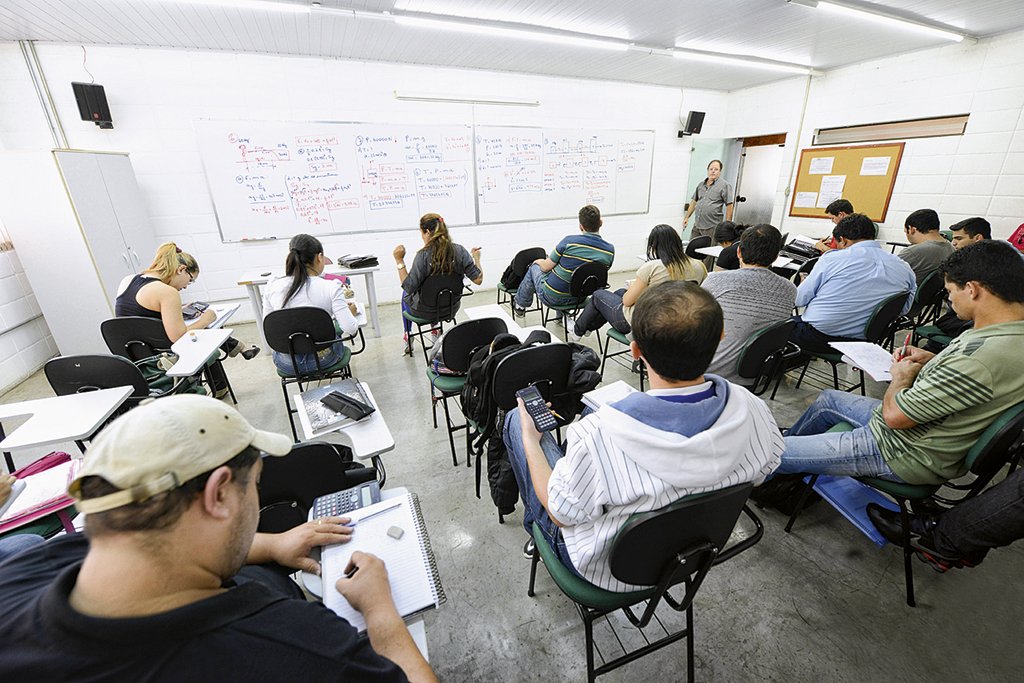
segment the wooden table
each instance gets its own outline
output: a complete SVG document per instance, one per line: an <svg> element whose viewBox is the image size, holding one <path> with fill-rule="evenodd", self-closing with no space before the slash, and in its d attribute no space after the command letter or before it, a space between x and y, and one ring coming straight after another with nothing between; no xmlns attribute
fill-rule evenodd
<svg viewBox="0 0 1024 683"><path fill-rule="evenodd" d="M84 452L82 440L92 435L131 394L133 389L130 385L76 394L64 395L0 405L0 420L25 416L30 418L7 436L0 423L0 448L4 453L8 471L13 472L15 468L10 451L70 441L75 441Z"/></svg>

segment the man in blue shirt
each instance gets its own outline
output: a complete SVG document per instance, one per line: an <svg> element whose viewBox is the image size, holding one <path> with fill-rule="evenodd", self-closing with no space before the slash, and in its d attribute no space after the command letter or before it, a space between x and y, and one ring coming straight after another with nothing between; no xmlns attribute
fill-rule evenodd
<svg viewBox="0 0 1024 683"><path fill-rule="evenodd" d="M906 292L907 298L901 314L910 309L916 288L915 274L906 262L882 249L875 239L875 225L864 214L853 214L842 219L832 231L837 248L822 255L812 271L798 287L795 306L806 310L795 318L796 327L791 338L803 351L832 352L829 341L862 339L865 327L876 306L889 297Z"/></svg>
<svg viewBox="0 0 1024 683"><path fill-rule="evenodd" d="M535 292L542 303L549 305L563 305L575 303L570 294L570 283L574 271L583 264L596 261L610 268L614 258L614 247L600 236L599 230L603 224L598 207L586 205L579 212L580 234L565 236L546 258L538 259L531 265L517 291L514 303L515 314L521 316L532 306Z"/></svg>

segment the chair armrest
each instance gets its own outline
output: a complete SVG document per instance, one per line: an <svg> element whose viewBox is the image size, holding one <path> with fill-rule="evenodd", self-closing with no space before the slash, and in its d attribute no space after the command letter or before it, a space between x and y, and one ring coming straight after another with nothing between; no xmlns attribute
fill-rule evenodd
<svg viewBox="0 0 1024 683"><path fill-rule="evenodd" d="M755 533L743 540L726 548L718 554L714 562L715 565L724 562L756 545L764 535L764 529L763 524L757 515L745 504L741 512L752 520L755 526Z"/></svg>
<svg viewBox="0 0 1024 683"><path fill-rule="evenodd" d="M352 355L356 355L364 351L366 347L366 343L362 328L359 328L355 334L342 337L340 341L348 342L353 346ZM358 338L360 345L357 351L354 347L354 341Z"/></svg>

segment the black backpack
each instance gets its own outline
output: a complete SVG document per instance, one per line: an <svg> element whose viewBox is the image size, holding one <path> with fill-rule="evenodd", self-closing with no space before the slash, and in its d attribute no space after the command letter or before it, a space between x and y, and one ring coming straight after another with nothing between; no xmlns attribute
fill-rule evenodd
<svg viewBox="0 0 1024 683"><path fill-rule="evenodd" d="M507 266L500 279L500 283L508 290L516 290L522 282L524 278L524 274L519 274L514 271L514 261Z"/></svg>

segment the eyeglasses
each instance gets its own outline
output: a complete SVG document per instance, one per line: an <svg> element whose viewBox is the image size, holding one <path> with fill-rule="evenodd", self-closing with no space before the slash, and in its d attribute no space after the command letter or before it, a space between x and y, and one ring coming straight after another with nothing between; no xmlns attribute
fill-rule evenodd
<svg viewBox="0 0 1024 683"><path fill-rule="evenodd" d="M195 283L194 282L196 278L196 275L186 270L185 273L188 275L189 279L189 284Z"/></svg>

